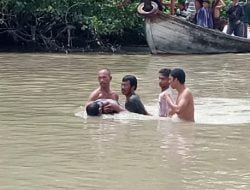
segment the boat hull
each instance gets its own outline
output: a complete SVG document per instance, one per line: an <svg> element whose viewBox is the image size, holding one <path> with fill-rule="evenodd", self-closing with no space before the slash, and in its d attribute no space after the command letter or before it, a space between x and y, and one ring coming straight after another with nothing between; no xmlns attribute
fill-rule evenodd
<svg viewBox="0 0 250 190"><path fill-rule="evenodd" d="M245 53L250 52L250 39L233 36L228 35L219 31L201 27L192 23L186 21L178 17L172 16L159 12L154 15L149 17L145 17L145 30L147 42L151 51L151 53L156 54L204 54L227 53Z"/></svg>

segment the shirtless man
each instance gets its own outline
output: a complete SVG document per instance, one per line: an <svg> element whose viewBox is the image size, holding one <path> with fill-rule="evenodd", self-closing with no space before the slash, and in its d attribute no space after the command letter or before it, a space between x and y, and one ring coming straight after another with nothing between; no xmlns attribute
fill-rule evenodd
<svg viewBox="0 0 250 190"><path fill-rule="evenodd" d="M126 96L125 108L129 111L132 112L140 114L149 115L140 99L140 98L136 93L135 95L135 91L137 87L137 80L135 76L131 75L127 75L122 78L121 88L122 94Z"/></svg>
<svg viewBox="0 0 250 190"><path fill-rule="evenodd" d="M112 79L111 73L109 69L103 69L99 71L98 74L99 87L91 93L86 104L86 106L94 101L98 99L112 99L118 101L119 97L119 96L116 92L112 91L110 87L110 83ZM112 108L109 103L104 109L106 113L111 113L113 112Z"/></svg>
<svg viewBox="0 0 250 190"><path fill-rule="evenodd" d="M172 70L170 74L170 84L172 88L177 90L178 94L177 98L176 103L173 103L169 95L166 96L166 99L168 103L171 107L172 109L171 114L175 114L176 113L180 119L187 121L195 122L194 121L194 105L193 96L191 92L185 85L185 72L181 69L177 68L173 70Z"/></svg>
<svg viewBox="0 0 250 190"><path fill-rule="evenodd" d="M164 68L159 71L159 85L161 89L161 93L159 95L158 102L159 112L159 116L162 117L166 117L170 116L171 107L168 104L165 96L169 94L171 98L172 96L172 92L170 88L169 80L169 76L171 71L172 70Z"/></svg>

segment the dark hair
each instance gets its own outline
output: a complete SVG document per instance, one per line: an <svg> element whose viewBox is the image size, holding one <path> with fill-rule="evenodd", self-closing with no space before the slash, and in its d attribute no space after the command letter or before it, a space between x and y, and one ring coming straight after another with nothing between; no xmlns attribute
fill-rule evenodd
<svg viewBox="0 0 250 190"><path fill-rule="evenodd" d="M129 81L132 88L133 85L134 86L134 90L138 89L137 88L137 80L135 76L131 75L127 75L123 77L122 82L124 82Z"/></svg>
<svg viewBox="0 0 250 190"><path fill-rule="evenodd" d="M207 2L206 3L210 4L210 0L203 0L203 2Z"/></svg>
<svg viewBox="0 0 250 190"><path fill-rule="evenodd" d="M164 76L165 77L169 77L171 70L166 68L164 68L160 70L159 73L160 74Z"/></svg>
<svg viewBox="0 0 250 190"><path fill-rule="evenodd" d="M99 108L100 110L100 104L97 103L99 102L94 102L90 104L86 107L86 111L88 115L93 116L98 116L100 113Z"/></svg>
<svg viewBox="0 0 250 190"><path fill-rule="evenodd" d="M185 83L185 73L182 69L178 68L176 68L172 70L170 74L173 78L177 78L180 83L183 84Z"/></svg>

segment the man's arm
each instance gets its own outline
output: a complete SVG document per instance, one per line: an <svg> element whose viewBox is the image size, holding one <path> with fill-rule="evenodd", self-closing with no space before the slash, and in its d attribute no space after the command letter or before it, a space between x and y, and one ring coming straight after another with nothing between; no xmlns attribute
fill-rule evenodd
<svg viewBox="0 0 250 190"><path fill-rule="evenodd" d="M122 106L117 103L111 103L113 102L109 103L106 105L104 105L103 109L104 113L115 113L113 112L118 113L124 111L126 111Z"/></svg>
<svg viewBox="0 0 250 190"><path fill-rule="evenodd" d="M98 99L99 93L99 89L94 90L91 94L90 94L86 103L85 102L85 106L86 106L94 101Z"/></svg>
<svg viewBox="0 0 250 190"><path fill-rule="evenodd" d="M119 98L119 96L116 92L112 92L114 93L114 97L117 102L118 102Z"/></svg>
<svg viewBox="0 0 250 190"><path fill-rule="evenodd" d="M173 113L179 114L184 110L185 110L187 106L189 101L188 94L186 94L179 100L178 104L174 104L169 95L166 96L166 99L168 103L172 109L172 110L171 114L175 114Z"/></svg>

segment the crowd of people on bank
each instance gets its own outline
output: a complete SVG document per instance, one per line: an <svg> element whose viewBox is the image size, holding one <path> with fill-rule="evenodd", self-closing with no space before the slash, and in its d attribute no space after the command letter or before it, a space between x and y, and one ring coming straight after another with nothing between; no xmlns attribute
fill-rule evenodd
<svg viewBox="0 0 250 190"><path fill-rule="evenodd" d="M175 13L179 16L185 17L185 19L198 25L203 27L208 28L224 31L225 26L226 28L226 33L230 35L234 34L233 35L248 38L248 28L250 24L250 0L240 0L243 2L239 2L239 0L231 0L230 4L227 6L223 0L178 0L177 7ZM164 11L165 8L169 8L171 3L166 3L167 0L150 0L156 2L160 11ZM225 8L228 20L221 19L221 11ZM129 2L132 0L124 0L124 2Z"/></svg>
<svg viewBox="0 0 250 190"><path fill-rule="evenodd" d="M139 96L135 92L137 88L137 78L133 75L125 75L122 79L121 86L121 90L122 94L126 97L125 105L123 106L118 102L119 98L118 93L112 90L110 85L112 78L110 69L104 68L106 69L101 69L98 73L98 77L99 87L91 93L85 105L86 113L90 116L98 116L102 114L111 114L118 113L123 111L127 111L139 114L147 115L151 115L146 109L143 104ZM158 103L159 109L159 117L171 117L174 115L176 115L182 120L194 122L194 103L192 94L190 90L186 87L185 82L185 73L181 68L176 68L172 70L164 68L159 71L159 85L161 89L161 93L159 95L159 99ZM174 88L178 94L176 100L173 98L172 91Z"/></svg>
<svg viewBox="0 0 250 190"><path fill-rule="evenodd" d="M208 28L215 29L222 31L227 24L227 28L226 33L230 35L234 34L236 36L243 37L247 38L248 30L250 23L250 0L248 0L244 3L239 3L239 0L232 0L230 4L227 6L223 0L186 0L185 3L180 3L178 7L177 15L182 16L200 26ZM228 17L228 21L222 20L221 17L221 12L224 7L226 9L226 13Z"/></svg>

